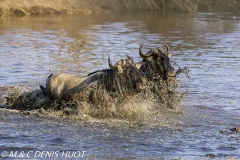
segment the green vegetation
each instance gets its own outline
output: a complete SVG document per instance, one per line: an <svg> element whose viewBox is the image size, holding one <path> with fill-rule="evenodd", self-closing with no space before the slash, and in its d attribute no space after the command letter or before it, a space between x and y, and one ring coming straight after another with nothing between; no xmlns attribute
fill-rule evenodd
<svg viewBox="0 0 240 160"><path fill-rule="evenodd" d="M236 11L240 9L240 0L50 0L52 1L44 0L9 0L0 0L0 16L3 17L6 15L22 16L27 15L33 15L56 14L70 14L79 13L88 14L105 12L114 11L128 10L145 11L159 11L166 12L173 11L186 12L209 11Z"/></svg>

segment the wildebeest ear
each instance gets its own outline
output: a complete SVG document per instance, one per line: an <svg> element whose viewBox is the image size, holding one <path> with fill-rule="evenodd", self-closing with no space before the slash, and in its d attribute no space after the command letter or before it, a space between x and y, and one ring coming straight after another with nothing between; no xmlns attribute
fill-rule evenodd
<svg viewBox="0 0 240 160"><path fill-rule="evenodd" d="M136 68L138 69L142 66L142 62L139 62L135 64Z"/></svg>
<svg viewBox="0 0 240 160"><path fill-rule="evenodd" d="M122 73L123 71L123 69L121 65L117 65L119 73Z"/></svg>

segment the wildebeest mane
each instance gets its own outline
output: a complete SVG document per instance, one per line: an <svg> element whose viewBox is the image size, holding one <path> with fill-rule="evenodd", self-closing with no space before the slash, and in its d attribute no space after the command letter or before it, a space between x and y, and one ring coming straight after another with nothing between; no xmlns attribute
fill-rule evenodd
<svg viewBox="0 0 240 160"><path fill-rule="evenodd" d="M88 76L90 76L97 73L101 74L102 73L113 73L113 70L111 69L105 69L101 70L97 70L92 72L87 75Z"/></svg>

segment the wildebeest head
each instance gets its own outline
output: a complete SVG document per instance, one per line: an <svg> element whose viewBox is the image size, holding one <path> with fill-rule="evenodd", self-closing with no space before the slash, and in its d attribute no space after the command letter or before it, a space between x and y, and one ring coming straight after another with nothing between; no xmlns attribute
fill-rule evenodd
<svg viewBox="0 0 240 160"><path fill-rule="evenodd" d="M144 54L142 51L142 46L144 45L141 45L139 49L139 53L140 55L143 59L140 69L143 74L149 79L153 79L159 77L164 78L162 79L167 79L170 77L175 77L175 75L173 67L171 65L170 58L172 53L170 52L168 44L162 43L167 49L165 53L163 48L152 48L148 53Z"/></svg>
<svg viewBox="0 0 240 160"><path fill-rule="evenodd" d="M124 82L129 84L129 85L134 87L137 91L144 90L145 88L144 80L143 80L142 76L139 71L137 67L134 64L134 63L133 59L129 56L127 56L127 59L122 59L115 63L117 64L113 65L112 64L110 59L108 56L109 67L114 70L116 70L117 69L119 74L121 74L121 81L125 81Z"/></svg>

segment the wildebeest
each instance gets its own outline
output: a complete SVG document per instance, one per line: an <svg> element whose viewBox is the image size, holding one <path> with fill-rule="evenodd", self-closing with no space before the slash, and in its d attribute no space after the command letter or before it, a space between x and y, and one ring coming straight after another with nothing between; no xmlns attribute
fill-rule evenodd
<svg viewBox="0 0 240 160"><path fill-rule="evenodd" d="M170 52L168 44L162 43L167 49L167 50L164 54L164 49L162 48L152 48L148 53L144 54L142 51L142 47L143 45L140 46L139 51L140 56L144 59L139 63L136 65L140 65L140 71L143 75L146 78L151 81L156 79L159 80L160 78L164 80L168 79L170 77L175 77L175 75L173 67L171 65L170 58L172 53Z"/></svg>
<svg viewBox="0 0 240 160"><path fill-rule="evenodd" d="M89 96L90 102L92 99L92 95L95 94L95 91L100 88L111 95L120 95L118 96L126 95L133 92L137 92L145 89L144 81L138 69L134 64L133 60L129 57L125 60L120 60L113 66L108 56L108 62L110 69L98 70L87 75L88 76L80 77L76 76L67 74L52 74L47 78L46 83L46 87L40 86L44 94L52 99L65 100L75 99L79 100L85 95ZM103 95L96 95L100 97Z"/></svg>
<svg viewBox="0 0 240 160"><path fill-rule="evenodd" d="M172 54L169 49L168 45L164 43L161 43L166 47L166 51L165 53L163 48L152 48L148 53L144 54L142 51L142 46L144 45L140 45L139 52L140 56L144 59L142 61L136 64L138 66L139 70L143 76L143 77L147 79L147 84L151 90L157 98L158 100L162 101L167 98L164 98L164 95L168 95L169 90L168 89L169 85L168 80L171 77L175 77L174 69L173 68L170 61L170 58Z"/></svg>

